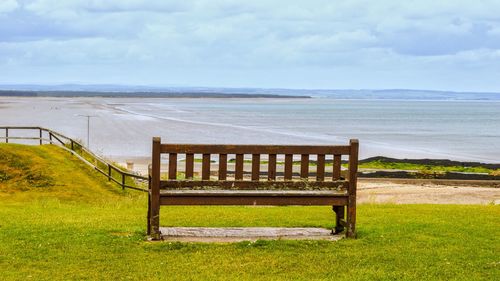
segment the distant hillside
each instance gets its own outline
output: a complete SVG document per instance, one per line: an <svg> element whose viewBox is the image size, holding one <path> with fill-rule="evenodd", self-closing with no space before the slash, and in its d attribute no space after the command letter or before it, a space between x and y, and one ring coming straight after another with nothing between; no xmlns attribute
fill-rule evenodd
<svg viewBox="0 0 500 281"><path fill-rule="evenodd" d="M170 98L311 98L310 96L304 95L291 95L273 94L231 93L209 92L192 92L188 91L184 92L112 92L90 91L35 91L13 90L0 90L0 96L38 97L127 97Z"/></svg>
<svg viewBox="0 0 500 281"><path fill-rule="evenodd" d="M36 85L32 84L2 84L0 88L0 96L29 96L80 97L151 97L180 98L184 97L191 98L306 98L314 97L319 98L350 99L387 100L395 99L400 100L484 100L500 101L500 93L490 92L468 92L446 91L403 89L306 89L266 88L234 88L212 87L146 86L137 85L89 84Z"/></svg>

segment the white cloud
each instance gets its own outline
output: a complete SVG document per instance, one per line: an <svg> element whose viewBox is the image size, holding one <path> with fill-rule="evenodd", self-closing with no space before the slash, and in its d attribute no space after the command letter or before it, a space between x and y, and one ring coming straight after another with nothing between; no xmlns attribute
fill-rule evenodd
<svg viewBox="0 0 500 281"><path fill-rule="evenodd" d="M19 6L18 2L15 0L4 0L0 1L0 15L3 13L8 13L13 11L17 9Z"/></svg>
<svg viewBox="0 0 500 281"><path fill-rule="evenodd" d="M77 65L89 69L105 69L108 74L154 70L160 72L147 78L163 82L166 73L173 79L205 81L203 69L220 69L225 75L214 75L212 83L223 85L228 83L229 72L240 73L257 86L270 78L259 75L272 70L276 73L300 72L313 81L318 73L339 72L351 73L350 83L363 83L358 79L363 76L366 81L374 81L369 77L378 74L386 78L387 72L420 73L424 78L430 69L461 75L467 69L480 66L484 69L470 74L485 77L496 71L500 46L500 19L497 14L500 9L500 1L487 0L474 2L464 1L346 1L311 0L307 1L263 1L197 0L193 1L85 0L25 0L19 8L16 1L1 0L0 11L7 11L5 3L14 3L17 7L7 9L16 13L4 13L0 17L0 65L25 69L33 67L61 70L61 77L72 73L69 69ZM287 86L293 75L273 76L277 85ZM172 76L172 68L181 74L180 68L197 77ZM90 74L78 72L80 77L96 78ZM7 70L0 70L0 75L4 75Z"/></svg>

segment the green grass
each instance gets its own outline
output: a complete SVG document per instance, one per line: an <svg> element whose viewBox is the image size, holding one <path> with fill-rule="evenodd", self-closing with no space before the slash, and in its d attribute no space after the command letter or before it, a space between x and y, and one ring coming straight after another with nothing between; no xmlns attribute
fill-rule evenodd
<svg viewBox="0 0 500 281"><path fill-rule="evenodd" d="M358 239L334 242L320 241L264 241L221 244L151 242L145 241L146 196L141 192L123 191L63 151L50 146L34 147L0 145L0 172L19 172L16 176L0 180L0 271L2 280L72 280L76 279L133 280L291 280L500 280L500 274L500 206L418 205L360 205L358 209ZM181 226L315 226L332 227L333 215L329 207L164 207L161 212L161 224ZM44 176L33 180L21 176L21 170L41 173L50 179L47 184ZM9 156L21 155L18 162ZM63 162L56 169L55 160Z"/></svg>
<svg viewBox="0 0 500 281"><path fill-rule="evenodd" d="M74 156L60 148L51 145L35 146L29 146L13 144L0 144L0 198L11 195L28 200L32 197L37 198L43 197L48 198L55 198L79 201L98 201L120 199L121 195L128 194L120 190L119 186L109 181L103 175L99 174Z"/></svg>

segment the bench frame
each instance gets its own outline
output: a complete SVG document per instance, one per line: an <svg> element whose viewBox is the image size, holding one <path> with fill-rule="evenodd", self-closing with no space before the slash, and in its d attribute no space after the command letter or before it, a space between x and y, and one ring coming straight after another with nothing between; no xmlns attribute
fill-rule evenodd
<svg viewBox="0 0 500 281"><path fill-rule="evenodd" d="M346 237L356 238L356 197L359 143L357 139L351 139L349 145L339 146L267 145L216 145L194 144L162 144L160 137L154 137L152 147L152 164L150 168L149 183L148 212L148 235L154 240L161 240L160 225L160 205L303 205L307 206L316 205L330 205L336 215L336 225L333 232L338 233L346 229ZM177 179L177 154L186 154L186 179ZM210 180L210 173L211 154L219 154L219 161L218 180ZM234 180L227 180L227 154L236 154ZM285 155L284 170L284 180L276 180L276 155ZM160 176L161 154L169 154L168 179L162 181ZM194 154L202 154L201 180L193 180L194 160ZM251 180L244 180L244 154L252 154L252 165ZM317 163L316 180L309 180L309 158L310 154L317 155ZM263 153L269 155L267 181L262 181L260 157ZM300 180L293 180L293 155L301 155ZM333 169L330 180L325 179L325 155L333 155ZM346 179L341 177L341 155L348 155L349 166ZM304 190L304 186L323 187L334 187L338 190ZM192 187L210 186L218 189L198 190L193 190ZM273 191L268 189L274 187Z"/></svg>

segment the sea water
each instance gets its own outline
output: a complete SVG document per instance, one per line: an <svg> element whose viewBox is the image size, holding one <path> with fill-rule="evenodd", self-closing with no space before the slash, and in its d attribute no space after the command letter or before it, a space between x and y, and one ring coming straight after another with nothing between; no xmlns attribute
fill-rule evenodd
<svg viewBox="0 0 500 281"><path fill-rule="evenodd" d="M91 120L91 148L106 156L149 156L151 136L161 136L164 141L189 143L322 144L345 144L351 137L360 139L362 158L379 155L401 158L445 158L459 160L491 162L500 162L500 101L461 101L445 100L441 101L409 100L355 100L324 98L298 99L227 99L205 98L194 99L82 98L2 98L3 104L0 108L0 123L8 125L39 125L49 127L85 141L86 137L86 121L79 114L92 114L97 116ZM30 114L13 115L16 109Z"/></svg>

